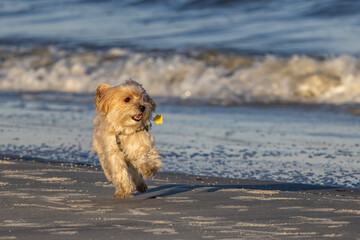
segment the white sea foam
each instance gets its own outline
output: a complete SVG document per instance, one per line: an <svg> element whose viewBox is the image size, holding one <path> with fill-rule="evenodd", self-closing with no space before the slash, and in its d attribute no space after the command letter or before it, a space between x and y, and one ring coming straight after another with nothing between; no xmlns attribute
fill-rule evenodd
<svg viewBox="0 0 360 240"><path fill-rule="evenodd" d="M200 54L164 54L140 52L134 52L124 49L115 48L104 51L79 49L73 51L60 49L55 47L47 47L38 49L16 50L0 50L0 57L2 61L0 67L0 91L56 91L76 93L92 93L98 84L105 82L116 85L128 78L134 78L142 83L151 95L169 98L188 99L195 99L205 103L220 105L233 105L252 102L263 103L281 102L286 103L328 103L333 104L360 103L360 58L346 55L319 59L313 57L296 55L286 58L271 56L256 58L222 54L215 52L204 52Z"/></svg>

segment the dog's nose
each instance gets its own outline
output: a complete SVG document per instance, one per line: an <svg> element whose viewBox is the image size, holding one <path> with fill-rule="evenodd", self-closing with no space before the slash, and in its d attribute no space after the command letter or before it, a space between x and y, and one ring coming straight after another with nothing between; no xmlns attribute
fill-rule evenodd
<svg viewBox="0 0 360 240"><path fill-rule="evenodd" d="M144 112L145 110L145 106L140 106L139 108L141 112Z"/></svg>

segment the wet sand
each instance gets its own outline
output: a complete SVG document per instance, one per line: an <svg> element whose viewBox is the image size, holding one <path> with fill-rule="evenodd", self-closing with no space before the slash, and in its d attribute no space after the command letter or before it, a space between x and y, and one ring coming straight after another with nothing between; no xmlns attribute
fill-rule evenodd
<svg viewBox="0 0 360 240"><path fill-rule="evenodd" d="M0 161L0 239L103 239L360 239L360 189L342 189L309 185L243 180L161 173L148 182L149 190L143 194L136 193L134 197L129 199L112 199L114 189L106 180L101 170L97 167L90 166L5 159Z"/></svg>

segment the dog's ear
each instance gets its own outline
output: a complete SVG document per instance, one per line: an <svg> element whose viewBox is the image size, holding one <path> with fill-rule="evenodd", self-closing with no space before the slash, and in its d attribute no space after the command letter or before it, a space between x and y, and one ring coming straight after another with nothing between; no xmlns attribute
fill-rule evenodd
<svg viewBox="0 0 360 240"><path fill-rule="evenodd" d="M111 88L111 86L107 84L103 83L103 84L98 85L96 89L95 103L96 109L99 112L106 114L108 111L108 104L107 104L105 99L104 98L106 91Z"/></svg>
<svg viewBox="0 0 360 240"><path fill-rule="evenodd" d="M148 100L151 105L151 110L154 112L155 111L157 106L154 100L150 97L148 97Z"/></svg>
<svg viewBox="0 0 360 240"><path fill-rule="evenodd" d="M108 89L112 87L111 86L107 84L103 83L99 85L96 87L96 96L100 96L99 97Z"/></svg>

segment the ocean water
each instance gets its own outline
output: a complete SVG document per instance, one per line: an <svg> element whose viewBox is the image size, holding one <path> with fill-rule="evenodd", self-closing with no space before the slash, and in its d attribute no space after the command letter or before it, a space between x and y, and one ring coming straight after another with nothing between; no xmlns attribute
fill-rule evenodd
<svg viewBox="0 0 360 240"><path fill-rule="evenodd" d="M163 163L162 171L180 173L234 178L270 180L335 186L360 187L360 150L359 146L360 130L359 116L353 115L341 110L323 107L248 106L238 107L203 106L160 104L157 111L164 115L164 125L153 124L152 132ZM93 95L86 94L8 93L0 96L0 157L16 157L46 161L68 162L95 165L100 165L96 155L91 155L92 123L95 113L92 101Z"/></svg>
<svg viewBox="0 0 360 240"><path fill-rule="evenodd" d="M91 122L95 114L92 101L95 87L104 82L115 86L128 78L139 80L159 104L158 113L164 115L166 124L152 128L164 163L164 171L238 178L262 179L337 186L360 187L359 128L360 90L360 2L340 0L318 1L291 0L257 1L239 0L185 0L173 1L148 0L98 1L86 0L48 1L2 0L0 7L0 155L53 161L99 164L97 157L90 154L92 126Z"/></svg>
<svg viewBox="0 0 360 240"><path fill-rule="evenodd" d="M142 0L108 1L74 0L70 1L48 1L44 0L22 1L3 0L0 5L0 91L50 91L80 93L91 93L98 83L105 82L116 84L130 77L142 82L150 94L184 102L194 102L217 105L240 105L246 103L306 103L349 104L360 102L360 22L359 17L360 3L356 1L333 0L322 1L278 0L273 1L197 0L166 1Z"/></svg>

